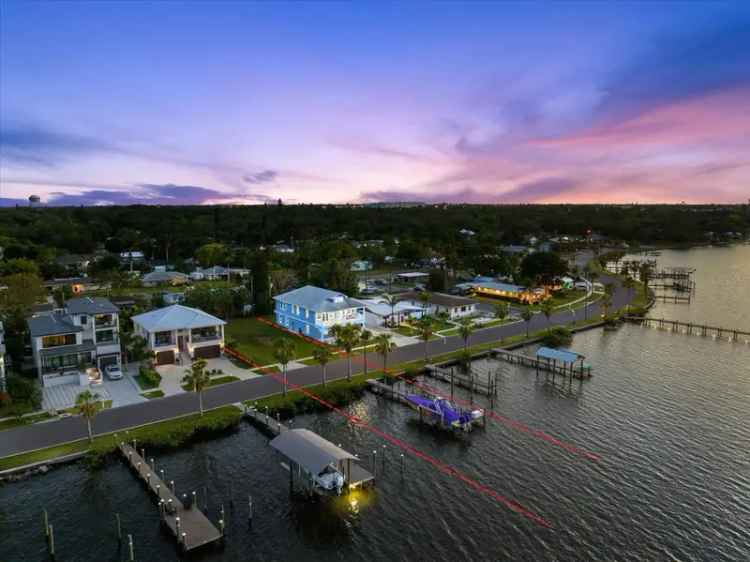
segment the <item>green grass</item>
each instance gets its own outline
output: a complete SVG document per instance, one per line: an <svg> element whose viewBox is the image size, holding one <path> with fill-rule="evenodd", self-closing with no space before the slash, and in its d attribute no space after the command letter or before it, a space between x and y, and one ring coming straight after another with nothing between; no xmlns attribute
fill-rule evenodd
<svg viewBox="0 0 750 562"><path fill-rule="evenodd" d="M178 447L197 437L210 433L221 433L236 426L241 418L241 411L233 406L225 406L207 412L202 416L195 414L171 420L146 425L118 434L118 439L137 439L142 446L149 448L164 449ZM92 461L94 465L116 450L117 446L113 435L103 435L95 438L92 444L85 439L32 452L15 455L0 459L0 471L38 462L50 460L75 453L90 451Z"/></svg>
<svg viewBox="0 0 750 562"><path fill-rule="evenodd" d="M162 390L156 389L158 390L147 391L149 392L145 392L141 395L148 399L154 399L164 397L164 393Z"/></svg>
<svg viewBox="0 0 750 562"><path fill-rule="evenodd" d="M219 385L237 381L241 380L238 377L230 375L224 375L226 376L221 376L210 379L208 387L218 386ZM182 389L186 391L192 391L192 388L186 385L182 385Z"/></svg>
<svg viewBox="0 0 750 562"><path fill-rule="evenodd" d="M16 417L0 421L0 431L24 425L35 423L42 420L51 419L53 416L47 412L43 412L32 416L27 416L20 418Z"/></svg>
<svg viewBox="0 0 750 562"><path fill-rule="evenodd" d="M225 328L226 337L236 342L235 346L238 351L259 365L265 365L277 362L273 355L275 347L274 342L281 338L289 340L294 344L297 357L306 357L312 355L315 345L301 338L283 331L259 321L255 318L238 318L230 321Z"/></svg>

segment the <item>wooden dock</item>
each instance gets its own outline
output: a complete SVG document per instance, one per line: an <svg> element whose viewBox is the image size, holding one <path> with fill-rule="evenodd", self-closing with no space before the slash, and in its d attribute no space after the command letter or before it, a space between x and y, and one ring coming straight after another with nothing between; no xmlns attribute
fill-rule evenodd
<svg viewBox="0 0 750 562"><path fill-rule="evenodd" d="M591 378L592 374L591 370L591 366L583 363L577 368L572 364L566 367L565 364L556 363L530 356L503 349L496 348L492 350L493 356L512 364L516 364L534 369L538 372L540 371L552 373L553 377L558 374L567 377L576 378L581 380Z"/></svg>
<svg viewBox="0 0 750 562"><path fill-rule="evenodd" d="M745 331L732 328L713 326L697 323L680 321L661 318L626 316L624 319L630 322L637 323L645 327L651 327L671 332L708 337L712 337L715 339L725 339L729 341L743 341L750 343L750 331Z"/></svg>
<svg viewBox="0 0 750 562"><path fill-rule="evenodd" d="M174 490L157 475L153 465L149 465L147 461L135 447L129 443L121 442L119 448L126 461L138 477L145 484L148 491L158 502L161 520L165 527L170 530L182 550L189 551L220 540L223 535L200 510L197 504L196 495L193 491L187 506L177 497ZM223 527L223 520L219 525Z"/></svg>
<svg viewBox="0 0 750 562"><path fill-rule="evenodd" d="M271 416L266 411L262 412L253 407L245 408L244 417L266 434L272 437L278 436L282 433L290 430L290 428L278 419ZM347 483L350 488L355 488L364 486L370 484L374 484L375 476L371 473L363 468L356 462L348 463L347 470L348 475ZM291 476L292 468L288 465L284 465L285 469L289 470Z"/></svg>
<svg viewBox="0 0 750 562"><path fill-rule="evenodd" d="M468 374L463 374L453 366L445 367L432 364L427 364L425 367L425 374L430 377L451 384L451 398L453 398L453 386L469 390L472 394L476 393L488 396L497 396L497 378L496 374L489 371L480 370L478 373L477 368L473 365Z"/></svg>

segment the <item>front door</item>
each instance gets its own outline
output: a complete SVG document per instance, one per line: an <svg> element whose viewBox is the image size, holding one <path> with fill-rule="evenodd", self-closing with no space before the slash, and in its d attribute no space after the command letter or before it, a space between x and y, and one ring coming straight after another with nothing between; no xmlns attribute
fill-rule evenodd
<svg viewBox="0 0 750 562"><path fill-rule="evenodd" d="M186 346L185 342L186 336L182 335L178 335L178 347L180 351L184 351L186 350Z"/></svg>

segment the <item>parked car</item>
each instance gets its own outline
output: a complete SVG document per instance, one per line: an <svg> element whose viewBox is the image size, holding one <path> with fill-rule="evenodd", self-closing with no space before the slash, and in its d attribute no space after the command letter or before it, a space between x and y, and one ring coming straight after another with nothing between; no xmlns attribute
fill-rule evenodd
<svg viewBox="0 0 750 562"><path fill-rule="evenodd" d="M120 366L117 364L113 364L106 366L105 370L107 377L111 380L119 380L123 378L123 373Z"/></svg>

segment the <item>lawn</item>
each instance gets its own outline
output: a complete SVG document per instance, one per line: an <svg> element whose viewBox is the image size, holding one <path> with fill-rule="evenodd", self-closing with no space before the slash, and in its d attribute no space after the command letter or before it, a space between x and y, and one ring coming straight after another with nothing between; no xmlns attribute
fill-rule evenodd
<svg viewBox="0 0 750 562"><path fill-rule="evenodd" d="M226 337L236 342L235 346L238 351L259 365L265 365L272 364L277 362L273 355L276 341L281 338L289 340L294 344L297 358L307 357L311 355L316 346L300 337L288 333L259 321L255 318L240 318L231 320L225 328Z"/></svg>
<svg viewBox="0 0 750 562"><path fill-rule="evenodd" d="M209 387L215 386L241 380L238 377L230 375L224 375L226 376L221 376L210 379L208 386ZM186 391L192 391L192 388L187 385L182 385L182 389Z"/></svg>
<svg viewBox="0 0 750 562"><path fill-rule="evenodd" d="M31 416L26 416L21 418L15 417L1 421L0 422L0 431L11 428L29 424L52 418L53 416L46 412L45 412Z"/></svg>

